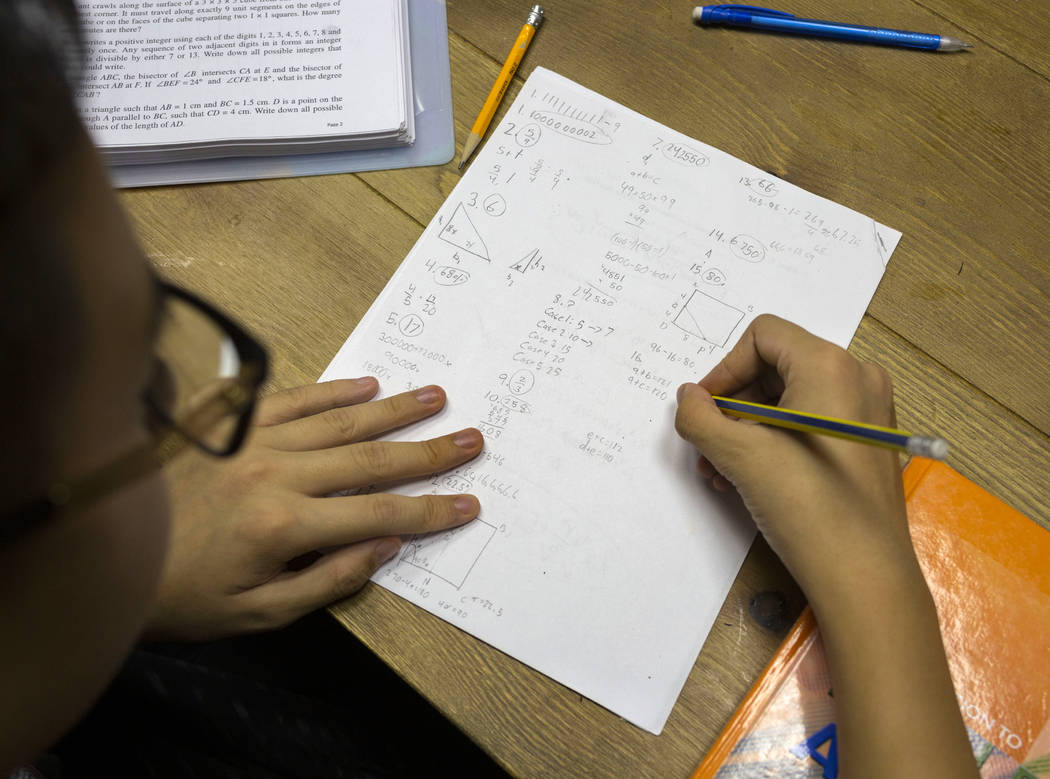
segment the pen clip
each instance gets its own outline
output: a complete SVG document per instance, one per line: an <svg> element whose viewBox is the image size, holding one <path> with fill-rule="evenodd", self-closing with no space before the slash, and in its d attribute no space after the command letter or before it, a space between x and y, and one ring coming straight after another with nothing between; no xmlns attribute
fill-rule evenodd
<svg viewBox="0 0 1050 779"><path fill-rule="evenodd" d="M793 14L755 6L732 4L723 4L719 5L706 6L706 8L715 11L727 11L746 12L758 16L789 18L794 18Z"/></svg>

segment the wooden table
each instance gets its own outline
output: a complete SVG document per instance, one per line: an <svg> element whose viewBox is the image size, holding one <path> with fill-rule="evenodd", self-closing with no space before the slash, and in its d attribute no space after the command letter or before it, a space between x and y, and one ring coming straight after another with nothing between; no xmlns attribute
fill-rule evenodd
<svg viewBox="0 0 1050 779"><path fill-rule="evenodd" d="M952 35L975 43L970 53L935 54L693 26L688 3L563 0L548 7L548 17L503 105L504 111L532 67L544 65L637 111L903 232L904 236L851 347L856 356L884 364L894 377L901 426L939 431L954 443L951 465L1040 522L1050 526L1046 489L1050 465L1050 122L1050 4L1029 2L1008 12L979 0L890 0L876 9L861 1L797 0L789 9L801 16L856 21ZM274 352L273 389L315 381L458 180L454 163L439 167L348 175L129 191L122 195L149 255L164 274L219 301L268 341ZM535 776L686 776L717 734L776 646L781 634L759 626L749 615L749 601L760 590L786 594L789 620L802 606L802 597L764 543L753 548L661 737L652 736L377 586L332 610L342 622L513 774ZM449 0L448 15L457 141L460 145L530 5L509 0Z"/></svg>

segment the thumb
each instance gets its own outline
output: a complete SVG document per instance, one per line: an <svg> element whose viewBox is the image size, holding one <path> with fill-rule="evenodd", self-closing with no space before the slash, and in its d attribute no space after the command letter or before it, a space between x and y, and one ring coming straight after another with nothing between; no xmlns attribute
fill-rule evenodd
<svg viewBox="0 0 1050 779"><path fill-rule="evenodd" d="M679 435L691 443L723 474L738 470L741 459L754 450L756 434L760 436L762 432L754 425L741 424L723 414L708 391L697 384L687 383L679 387L678 396L679 403L675 421L675 428Z"/></svg>

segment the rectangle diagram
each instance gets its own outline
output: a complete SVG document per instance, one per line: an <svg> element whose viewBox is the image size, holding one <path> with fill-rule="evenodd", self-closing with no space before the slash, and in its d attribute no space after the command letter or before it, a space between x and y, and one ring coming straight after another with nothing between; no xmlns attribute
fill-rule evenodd
<svg viewBox="0 0 1050 779"><path fill-rule="evenodd" d="M495 534L496 527L478 518L469 523L449 531L413 537L405 546L405 550L399 562L411 564L426 571L459 589L463 584L484 550Z"/></svg>
<svg viewBox="0 0 1050 779"><path fill-rule="evenodd" d="M673 323L682 330L720 347L724 347L744 316L744 312L709 295L695 289L690 297L674 317Z"/></svg>

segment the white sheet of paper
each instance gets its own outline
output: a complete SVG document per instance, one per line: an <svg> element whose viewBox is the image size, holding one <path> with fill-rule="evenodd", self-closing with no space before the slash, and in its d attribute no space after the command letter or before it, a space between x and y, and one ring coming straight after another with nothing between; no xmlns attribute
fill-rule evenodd
<svg viewBox="0 0 1050 779"><path fill-rule="evenodd" d="M394 437L415 441L474 425L486 434L485 450L473 463L400 491L409 494L472 492L483 503L481 517L458 530L410 539L374 581L652 732L660 733L749 547L755 530L738 501L712 492L695 471L695 452L673 429L676 388L714 366L758 312L774 312L844 346L849 343L901 234L655 122L547 70L538 67L469 169L321 379L376 375L386 396L433 382L444 386L450 399L443 413Z"/></svg>

